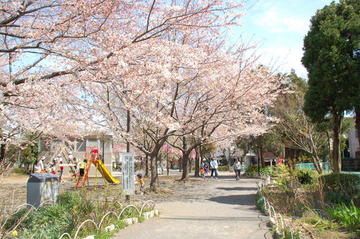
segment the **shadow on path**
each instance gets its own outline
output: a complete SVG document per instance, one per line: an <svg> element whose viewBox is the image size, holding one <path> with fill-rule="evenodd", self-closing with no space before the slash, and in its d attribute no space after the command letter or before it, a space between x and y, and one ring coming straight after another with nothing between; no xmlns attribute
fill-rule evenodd
<svg viewBox="0 0 360 239"><path fill-rule="evenodd" d="M255 203L255 194L244 194L242 195L238 195L220 196L214 197L207 199L210 201L211 201L224 204L237 205L242 205L253 206Z"/></svg>
<svg viewBox="0 0 360 239"><path fill-rule="evenodd" d="M228 191L252 191L250 190L256 191L257 189L257 187L217 187L216 189Z"/></svg>

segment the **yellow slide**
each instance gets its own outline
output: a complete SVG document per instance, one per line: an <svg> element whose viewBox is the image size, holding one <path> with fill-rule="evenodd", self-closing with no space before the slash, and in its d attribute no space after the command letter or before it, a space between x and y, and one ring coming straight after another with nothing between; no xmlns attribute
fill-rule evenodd
<svg viewBox="0 0 360 239"><path fill-rule="evenodd" d="M121 181L114 177L113 177L109 171L101 160L97 160L94 164L98 170L107 181L107 182L115 184L119 184L120 182Z"/></svg>

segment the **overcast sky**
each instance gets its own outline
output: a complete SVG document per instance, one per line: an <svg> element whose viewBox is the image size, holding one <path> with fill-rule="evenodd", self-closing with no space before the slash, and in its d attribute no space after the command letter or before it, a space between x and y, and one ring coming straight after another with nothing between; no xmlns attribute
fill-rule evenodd
<svg viewBox="0 0 360 239"><path fill-rule="evenodd" d="M303 39L309 29L310 21L311 17L315 14L317 9L320 9L326 5L330 4L332 0L246 0L245 13L242 26L237 30L233 36L235 38L241 36L242 39L248 41L256 41L258 48L257 52L261 55L261 63L268 65L281 72L286 73L293 69L301 76L307 78L307 74L306 70L301 63Z"/></svg>

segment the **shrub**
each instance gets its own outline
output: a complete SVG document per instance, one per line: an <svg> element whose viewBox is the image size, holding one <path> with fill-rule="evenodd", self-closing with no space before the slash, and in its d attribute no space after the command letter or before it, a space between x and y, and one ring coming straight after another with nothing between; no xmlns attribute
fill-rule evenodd
<svg viewBox="0 0 360 239"><path fill-rule="evenodd" d="M260 168L260 175L263 176L272 176L273 174L273 168L269 166L268 167L264 167Z"/></svg>
<svg viewBox="0 0 360 239"><path fill-rule="evenodd" d="M57 239L63 232L68 231L68 228L71 223L71 217L65 208L58 205L53 205L55 206L43 207L33 212L24 220L20 227L24 229L23 238L42 238Z"/></svg>
<svg viewBox="0 0 360 239"><path fill-rule="evenodd" d="M295 172L295 176L299 182L301 184L305 185L314 184L312 183L316 182L317 174L316 172L312 170L303 169L301 170L296 170Z"/></svg>
<svg viewBox="0 0 360 239"><path fill-rule="evenodd" d="M72 208L73 208L81 203L82 199L82 198L78 192L64 192L64 193L59 195L58 198L58 203L63 206L69 209Z"/></svg>
<svg viewBox="0 0 360 239"><path fill-rule="evenodd" d="M26 175L27 173L26 169L22 168L15 168L12 170L14 174Z"/></svg>
<svg viewBox="0 0 360 239"><path fill-rule="evenodd" d="M273 170L273 174L276 178L275 180L275 184L281 189L284 191L287 191L289 186L291 183L291 176L290 169L285 165L279 165Z"/></svg>
<svg viewBox="0 0 360 239"><path fill-rule="evenodd" d="M329 213L330 217L336 221L341 225L347 229L351 231L355 231L360 232L360 208L356 207L353 202L348 206L344 204L341 204L334 207L328 208L327 211Z"/></svg>
<svg viewBox="0 0 360 239"><path fill-rule="evenodd" d="M343 203L348 204L352 201L358 206L360 206L360 175L348 174L334 173L332 174L324 175L320 177L320 182L322 182L326 197L326 200L332 203Z"/></svg>
<svg viewBox="0 0 360 239"><path fill-rule="evenodd" d="M258 170L257 166L248 166L245 170L245 175L251 177L257 176L258 174Z"/></svg>
<svg viewBox="0 0 360 239"><path fill-rule="evenodd" d="M265 197L263 196L258 192L258 194L256 196L256 205L257 209L264 213L265 213Z"/></svg>
<svg viewBox="0 0 360 239"><path fill-rule="evenodd" d="M229 165L221 165L223 166L219 166L218 169L220 171L229 171Z"/></svg>

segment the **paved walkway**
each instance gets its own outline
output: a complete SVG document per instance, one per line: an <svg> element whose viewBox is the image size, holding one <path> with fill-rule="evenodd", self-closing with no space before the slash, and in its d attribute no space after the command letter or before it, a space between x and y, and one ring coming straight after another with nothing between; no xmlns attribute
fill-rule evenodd
<svg viewBox="0 0 360 239"><path fill-rule="evenodd" d="M115 238L122 239L196 239L200 238L209 239L221 239L225 238L230 239L257 239L270 238L266 224L266 218L257 211L255 205L256 179L242 179L236 182L233 178L227 177L216 179L210 179L206 185L202 185L202 190L208 190L207 196L203 198L199 198L194 191L194 199L171 202L163 202L156 205L161 214L160 218L152 219L140 224L133 225L121 231Z"/></svg>

